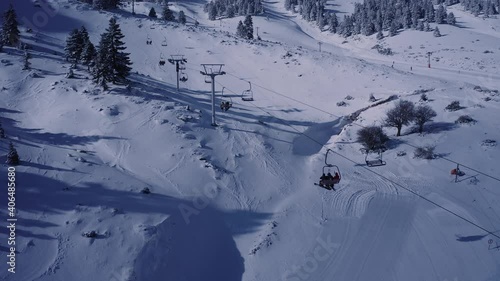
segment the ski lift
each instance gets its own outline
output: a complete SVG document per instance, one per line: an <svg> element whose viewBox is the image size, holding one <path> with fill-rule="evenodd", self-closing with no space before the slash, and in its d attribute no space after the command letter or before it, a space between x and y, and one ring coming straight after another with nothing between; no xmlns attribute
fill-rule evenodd
<svg viewBox="0 0 500 281"><path fill-rule="evenodd" d="M325 164L322 170L322 175L319 182L314 184L317 185L326 189L331 190L335 190L334 185L339 183L341 179L341 173L339 167L335 165L328 163L327 159L328 155L328 153L333 152L331 149L328 149L325 155ZM331 173L332 168L334 171L334 177Z"/></svg>
<svg viewBox="0 0 500 281"><path fill-rule="evenodd" d="M206 75L205 76L205 83L212 83L210 76Z"/></svg>
<svg viewBox="0 0 500 281"><path fill-rule="evenodd" d="M180 68L180 76L179 80L182 82L186 82L188 79L188 77L187 72L186 74L183 70L186 68Z"/></svg>
<svg viewBox="0 0 500 281"><path fill-rule="evenodd" d="M227 96L225 96L229 98L229 100L224 97L224 92L225 86L224 88L223 86L221 96L222 98L221 102L220 107L222 111L228 111L232 106L233 105L231 97Z"/></svg>
<svg viewBox="0 0 500 281"><path fill-rule="evenodd" d="M164 57L162 53L160 53L160 57L159 64L160 66L164 66L166 62Z"/></svg>
<svg viewBox="0 0 500 281"><path fill-rule="evenodd" d="M146 44L148 45L152 45L152 40L149 34L148 33L147 38Z"/></svg>
<svg viewBox="0 0 500 281"><path fill-rule="evenodd" d="M366 152L365 161L367 166L369 167L373 167L386 165L386 163L387 162L383 161L382 156L383 152L382 149L379 149L377 153L377 154L376 158L370 159L368 159L370 152L368 149Z"/></svg>
<svg viewBox="0 0 500 281"><path fill-rule="evenodd" d="M161 46L165 46L163 47L167 46L167 41L165 37L164 38L164 39L161 44Z"/></svg>
<svg viewBox="0 0 500 281"><path fill-rule="evenodd" d="M250 86L248 90L244 90L242 93L242 97L241 97L243 101L251 101L255 100L253 98L253 93L251 89L251 83L250 81L246 81L248 82Z"/></svg>

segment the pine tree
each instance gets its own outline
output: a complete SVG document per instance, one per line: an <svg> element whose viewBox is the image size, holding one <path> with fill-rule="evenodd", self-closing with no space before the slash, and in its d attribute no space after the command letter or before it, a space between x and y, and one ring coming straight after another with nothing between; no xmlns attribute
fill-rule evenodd
<svg viewBox="0 0 500 281"><path fill-rule="evenodd" d="M31 57L31 56L26 50L23 58L24 62L23 66L23 70L27 70L31 69L31 62L30 64L29 60Z"/></svg>
<svg viewBox="0 0 500 281"><path fill-rule="evenodd" d="M433 34L435 38L436 37L441 37L441 34L438 27L436 25L436 27Z"/></svg>
<svg viewBox="0 0 500 281"><path fill-rule="evenodd" d="M335 13L332 13L329 18L329 31L332 33L337 33L338 23L338 19Z"/></svg>
<svg viewBox="0 0 500 281"><path fill-rule="evenodd" d="M162 16L165 21L174 21L175 19L175 17L173 13L169 8L168 2L164 7L163 9Z"/></svg>
<svg viewBox="0 0 500 281"><path fill-rule="evenodd" d="M454 12L450 12L448 15L446 20L448 24L452 25L456 25L456 19L453 13Z"/></svg>
<svg viewBox="0 0 500 281"><path fill-rule="evenodd" d="M232 18L235 17L235 9L233 5L231 5L227 8L226 13L226 14L228 18Z"/></svg>
<svg viewBox="0 0 500 281"><path fill-rule="evenodd" d="M178 18L178 22L184 25L185 25L187 21L186 18L185 13L181 10L179 13Z"/></svg>
<svg viewBox="0 0 500 281"><path fill-rule="evenodd" d="M89 40L85 43L81 57L81 60L83 64L88 66L88 70L91 70L89 69L95 65L93 63L96 56L96 51L95 47L91 41Z"/></svg>
<svg viewBox="0 0 500 281"><path fill-rule="evenodd" d="M437 10L435 14L435 22L438 24L443 24L446 17L446 11L444 7L444 5L440 4L442 5L439 5Z"/></svg>
<svg viewBox="0 0 500 281"><path fill-rule="evenodd" d="M245 32L246 36L244 37L247 39L252 39L254 38L253 33L254 32L253 25L253 21L251 15L247 15L245 19L243 25L244 23Z"/></svg>
<svg viewBox="0 0 500 281"><path fill-rule="evenodd" d="M424 23L423 21L419 21L418 25L417 26L417 30L422 31L424 31Z"/></svg>
<svg viewBox="0 0 500 281"><path fill-rule="evenodd" d="M398 25L394 22L392 22L392 23L389 30L389 36L393 37L393 36L397 35L398 29Z"/></svg>
<svg viewBox="0 0 500 281"><path fill-rule="evenodd" d="M148 15L148 16L153 18L157 18L157 14L153 6L150 10L149 14Z"/></svg>
<svg viewBox="0 0 500 281"><path fill-rule="evenodd" d="M8 9L4 14L3 17L2 36L4 44L10 46L17 46L20 41L20 32L18 28L17 15L11 3Z"/></svg>
<svg viewBox="0 0 500 281"><path fill-rule="evenodd" d="M65 54L66 60L76 64L79 60L81 56L81 54L83 50L83 44L84 44L83 40L82 35L78 29L73 29L75 30L72 30L69 36L66 41ZM87 37L88 39L88 35L87 33Z"/></svg>
<svg viewBox="0 0 500 281"><path fill-rule="evenodd" d="M245 27L242 22L241 20L240 20L237 27L236 35L241 38L246 38L246 31Z"/></svg>
<svg viewBox="0 0 500 281"><path fill-rule="evenodd" d="M125 82L126 78L129 74L131 69L129 66L132 64L129 58L129 54L124 52L125 48L122 40L124 36L121 31L120 27L117 23L115 18L111 18L109 22L109 26L106 30L106 32L101 35L101 40L99 44L93 74L93 78L94 82L101 86L105 87L106 82L118 83L119 82Z"/></svg>
<svg viewBox="0 0 500 281"><path fill-rule="evenodd" d="M426 22L425 25L425 30L426 32L430 32L431 30L431 28L429 22Z"/></svg>
<svg viewBox="0 0 500 281"><path fill-rule="evenodd" d="M214 3L212 2L211 1L208 5L208 16L209 20L215 20L217 16L217 9Z"/></svg>
<svg viewBox="0 0 500 281"><path fill-rule="evenodd" d="M20 161L19 156L17 152L12 143L11 141L9 144L9 150L7 155L7 159L6 163L9 165L13 165L13 166L21 164L20 163Z"/></svg>
<svg viewBox="0 0 500 281"><path fill-rule="evenodd" d="M379 30L376 36L376 39L379 40L383 39L384 37L382 30Z"/></svg>

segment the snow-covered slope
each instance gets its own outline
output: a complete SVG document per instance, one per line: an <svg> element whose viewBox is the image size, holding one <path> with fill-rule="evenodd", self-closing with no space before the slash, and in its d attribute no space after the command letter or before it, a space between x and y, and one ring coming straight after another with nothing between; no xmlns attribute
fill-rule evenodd
<svg viewBox="0 0 500 281"><path fill-rule="evenodd" d="M0 56L0 117L8 139L0 140L3 164L9 140L15 144L23 163L16 168L17 201L16 273L0 272L1 280L385 280L465 280L492 281L500 279L500 252L493 248L500 240L485 230L497 235L500 223L498 147L484 140L500 141L500 77L497 73L500 31L498 19L477 19L453 6L460 24L468 28L439 26L444 37L434 38L431 33L407 31L381 42L396 53L391 57L382 56L370 48L378 42L373 38L342 38L324 33L282 9L282 2L264 2L268 16L253 17L263 41L246 42L233 36L238 18L214 22L206 21L202 2L173 2L172 11L186 10L188 25L167 24L145 17L153 3L136 3L137 16L130 14L130 7L111 12L98 12L74 1L49 1L57 12L48 13L24 0L15 2L21 23L32 24L33 33L22 32L23 40L32 46L32 70L22 70L22 52L8 47ZM61 56L69 30L85 25L96 44L111 15L118 17L133 64L130 87L115 86L104 92L92 84L85 67L78 67L75 80L64 78L70 66ZM419 103L422 91L430 98L427 102L438 114L422 136L405 126L402 137L395 137L395 129L385 128L392 139L384 156L387 166L368 168L355 137L362 126L381 124L385 112L395 104L391 101L374 107L368 99L371 93L380 101L393 96ZM222 63L227 74L216 78L219 104L221 88L234 105L228 112L217 111L218 127L211 127L210 87L199 72L203 63ZM314 186L322 172L327 147L335 152L330 160L341 169L342 179L335 192ZM176 54L183 54L187 59L186 70L189 80L176 92L174 65L158 66L159 58ZM439 157L433 160L413 159L414 146L434 145ZM6 264L8 232L0 232L1 263ZM465 175L456 184L449 171L457 166L452 161L460 162ZM251 80L255 102L243 102L239 96L246 88ZM472 125L454 124L457 117L468 114L478 122ZM444 111L445 106L457 99L466 108L453 112ZM6 222L7 195L0 197L2 221ZM433 52L432 68L427 68L426 52ZM95 230L96 238L83 238L82 233ZM345 117L355 112L361 115L353 122ZM0 10L6 10L6 1L0 3ZM200 27L193 27L194 18L200 22ZM147 186L152 194L140 193ZM322 42L322 53L318 52L318 41ZM144 44L149 36L154 44ZM343 100L347 106L336 106Z"/></svg>

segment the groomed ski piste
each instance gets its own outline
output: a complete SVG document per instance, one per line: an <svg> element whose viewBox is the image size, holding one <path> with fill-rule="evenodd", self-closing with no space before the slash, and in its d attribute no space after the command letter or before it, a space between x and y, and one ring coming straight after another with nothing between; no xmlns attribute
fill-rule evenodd
<svg viewBox="0 0 500 281"><path fill-rule="evenodd" d="M136 3L136 15L130 14L130 5L114 11L96 11L76 1L51 0L49 12L26 0L12 1L21 22L22 40L32 46L31 70L22 70L22 52L6 46L0 56L0 119L8 139L1 139L1 162L5 164L8 141L13 142L23 162L16 169L16 274L7 271L8 233L5 226L0 233L1 280L109 280L244 281L285 280L406 280L500 281L500 214L500 147L486 140L500 141L500 74L500 20L477 18L462 10L460 4L448 8L457 15L458 26L438 25L444 37L436 38L431 33L407 30L379 42L395 51L393 56L382 56L370 47L378 43L374 36L342 38L320 30L283 9L283 2L264 1L265 15L253 17L262 41L246 41L233 36L240 17L209 22L203 10L204 1L171 2L173 12L184 10L189 20L186 26L151 19L146 16L151 7L162 7L152 3ZM133 64L130 87L112 86L108 92L93 85L85 66L77 67L75 80L65 78L71 65L61 56L70 30L85 25L95 45L113 15L118 20ZM356 131L367 125L381 125L386 112L399 100L409 100L419 104L423 91L429 96L427 102L438 114L421 135L407 125L399 138L394 128L383 128L392 139L383 155L386 166L367 168ZM211 87L200 73L202 63L220 63L227 74L216 77L217 104L222 88L234 105L227 113L217 109L217 127L211 126ZM333 149L328 161L340 168L342 179L332 192L314 185L321 175L327 149ZM188 79L177 93L174 65L159 66L160 55L167 59L176 54L185 55ZM412 157L415 147L434 145L437 159L425 160ZM5 191L0 198L2 226L7 224L7 195ZM477 122L471 125L454 123L460 115L471 115ZM241 93L249 87L250 80L255 101L241 101ZM458 162L464 174L457 183L450 172ZM445 111L446 106L457 99L464 108L453 112ZM351 12L352 4L333 3L338 11ZM390 100L374 107L368 98L371 93L379 101ZM88 238L81 234L94 230L98 237ZM430 69L427 65L427 53L433 52ZM1 1L0 8L5 11L9 1ZM8 165L2 164L3 183ZM140 193L147 186L152 194ZM154 44L144 44L149 35ZM34 32L25 32L30 23Z"/></svg>

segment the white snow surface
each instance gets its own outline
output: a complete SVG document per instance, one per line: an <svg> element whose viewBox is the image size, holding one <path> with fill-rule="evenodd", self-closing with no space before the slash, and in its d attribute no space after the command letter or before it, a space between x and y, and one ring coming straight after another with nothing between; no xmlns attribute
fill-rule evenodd
<svg viewBox="0 0 500 281"><path fill-rule="evenodd" d="M320 30L284 9L282 1L263 1L267 14L253 17L262 41L240 40L233 35L240 17L210 22L203 11L204 2L191 1L170 3L173 11L184 10L189 19L186 26L149 19L146 14L153 5L160 14L161 6L150 3L136 3L136 15L130 14L130 5L115 11L98 12L76 1L50 0L51 10L35 7L29 0L15 0L24 41L32 46L32 70L22 70L23 52L6 46L0 56L0 119L8 139L0 139L1 163L5 163L8 142L12 140L23 162L16 169L17 228L16 233L16 274L7 272L7 228L0 232L1 280L116 280L237 281L292 280L451 280L500 281L500 240L489 232L500 236L500 145L484 145L485 139L500 142L500 63L500 20L475 18L456 5L448 9L457 15L458 26L439 25L443 37L435 38L431 32L406 31L377 43L393 49L394 56L381 56L372 48L378 41L373 37L342 38ZM113 15L118 18L133 65L130 87L112 85L108 92L93 85L85 66L78 66L75 79L65 79L71 65L61 56L69 30L85 25L95 45ZM361 126L381 125L386 111L402 98L421 104L419 91L427 91L427 102L438 114L421 135L410 127L403 127L403 136L396 137L395 129L383 128L392 139L384 156L386 166L367 168L356 137ZM211 127L211 89L200 72L202 63L223 63L227 74L216 78L217 104L221 99L221 89L234 105L228 112L217 111L217 127ZM321 175L327 148L334 151L327 160L339 167L343 178L332 192L313 185ZM182 53L187 59L186 70L189 80L176 92L174 65L158 66L159 58ZM424 160L413 158L414 146L435 145L436 159ZM255 102L241 101L241 92L247 88L251 80ZM465 173L456 183L449 171L457 166L452 161L460 162ZM2 225L7 223L7 196L5 191L0 200ZM380 101L396 94L398 99L376 106L367 99L371 93ZM454 124L460 115L470 115L478 122L470 125ZM465 108L451 113L443 109L455 99ZM364 108L354 123L345 117ZM352 2L333 8L350 12ZM427 52L433 52L431 69L427 67ZM83 233L94 230L96 238L82 237ZM0 10L5 11L9 1L1 1ZM8 165L2 164L3 183ZM149 35L154 45L144 44ZM199 27L192 26L195 18L201 23ZM147 186L152 194L140 193ZM344 100L347 106L335 105Z"/></svg>

